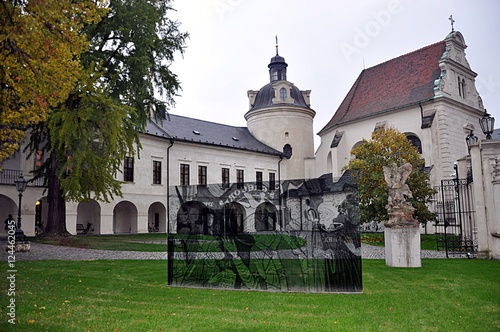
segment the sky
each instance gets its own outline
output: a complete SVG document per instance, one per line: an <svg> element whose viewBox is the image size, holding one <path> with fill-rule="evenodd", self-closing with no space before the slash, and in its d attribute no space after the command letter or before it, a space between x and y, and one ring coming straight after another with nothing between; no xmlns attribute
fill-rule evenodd
<svg viewBox="0 0 500 332"><path fill-rule="evenodd" d="M466 57L473 71L477 73L476 87L488 112L496 118L495 128L500 127L500 5L498 0L344 0L175 0L172 5L175 10L170 16L181 23L180 30L190 34L184 55L177 55L171 69L180 79L182 88L171 113L234 126L246 126L244 115L249 109L247 90L258 90L269 82L268 64L276 52L276 35L278 40L280 54L288 64L287 79L302 90L311 90L311 108L315 110L314 133L318 133L333 115L362 70L445 39L452 29L449 17L453 16L455 31L462 32L467 46ZM319 146L319 137L315 136L315 147Z"/></svg>

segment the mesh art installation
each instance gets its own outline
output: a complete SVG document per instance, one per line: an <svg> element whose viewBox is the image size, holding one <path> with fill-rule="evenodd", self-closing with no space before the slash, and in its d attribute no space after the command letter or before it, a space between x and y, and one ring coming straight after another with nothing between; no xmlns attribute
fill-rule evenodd
<svg viewBox="0 0 500 332"><path fill-rule="evenodd" d="M169 188L168 263L169 284L175 286L202 287L280 291L321 292L362 292L362 278L359 227L360 217L355 187L347 176L334 183L329 176L312 180L297 180L272 183L243 183L226 186L219 184L203 186L179 186Z"/></svg>

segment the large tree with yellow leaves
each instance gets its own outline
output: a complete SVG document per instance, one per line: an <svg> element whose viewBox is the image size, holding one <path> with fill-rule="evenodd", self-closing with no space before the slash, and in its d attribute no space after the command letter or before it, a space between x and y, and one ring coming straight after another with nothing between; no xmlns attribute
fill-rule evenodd
<svg viewBox="0 0 500 332"><path fill-rule="evenodd" d="M76 83L85 74L80 63L80 54L88 49L89 44L85 35L80 32L86 24L96 23L100 20L99 1L85 0L62 1L58 0L1 0L0 5L0 163L18 150L20 141L24 138L26 129L30 126L46 120L52 109L68 98Z"/></svg>

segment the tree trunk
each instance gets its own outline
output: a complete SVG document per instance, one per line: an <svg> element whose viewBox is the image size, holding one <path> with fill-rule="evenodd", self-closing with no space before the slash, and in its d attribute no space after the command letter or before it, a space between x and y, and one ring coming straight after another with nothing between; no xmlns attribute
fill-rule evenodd
<svg viewBox="0 0 500 332"><path fill-rule="evenodd" d="M56 154L51 152L50 161L50 165L47 173L48 179L48 194L47 198L48 204L48 219L46 228L42 236L50 237L65 236L70 235L66 229L66 218L65 202L62 191L60 187L60 180L57 174L59 167Z"/></svg>

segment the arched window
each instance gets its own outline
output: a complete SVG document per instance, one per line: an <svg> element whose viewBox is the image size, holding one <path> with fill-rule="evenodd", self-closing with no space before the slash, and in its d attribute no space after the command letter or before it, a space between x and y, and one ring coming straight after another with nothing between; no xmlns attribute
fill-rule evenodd
<svg viewBox="0 0 500 332"><path fill-rule="evenodd" d="M330 151L327 156L327 172L328 172L332 173L333 171L333 167L332 152Z"/></svg>
<svg viewBox="0 0 500 332"><path fill-rule="evenodd" d="M411 144L417 148L419 154L422 154L422 146L421 141L416 135L412 134L406 134L407 138L411 143Z"/></svg>
<svg viewBox="0 0 500 332"><path fill-rule="evenodd" d="M285 101L287 98L287 92L285 88L283 86L280 90L280 100Z"/></svg>

